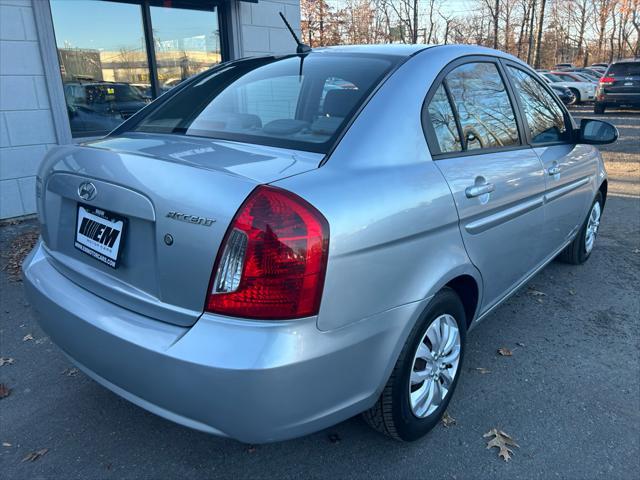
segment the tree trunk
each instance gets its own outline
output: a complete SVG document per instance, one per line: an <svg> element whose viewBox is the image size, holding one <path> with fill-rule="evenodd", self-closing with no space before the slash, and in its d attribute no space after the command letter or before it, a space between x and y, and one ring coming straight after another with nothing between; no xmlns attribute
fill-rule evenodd
<svg viewBox="0 0 640 480"><path fill-rule="evenodd" d="M538 25L536 50L535 57L535 67L536 69L540 68L541 60L540 55L541 49L542 37L544 25L544 17L546 4L546 0L541 0L540 16Z"/></svg>
<svg viewBox="0 0 640 480"><path fill-rule="evenodd" d="M499 20L499 9L500 7L499 0L495 0L494 15L493 24L494 22L493 43L493 47L494 49L498 49L498 42Z"/></svg>
<svg viewBox="0 0 640 480"><path fill-rule="evenodd" d="M534 40L534 22L536 10L535 11L536 5L536 0L533 1L531 8L531 13L529 29L529 37L527 57L527 62L530 66L533 58L532 56L533 52Z"/></svg>

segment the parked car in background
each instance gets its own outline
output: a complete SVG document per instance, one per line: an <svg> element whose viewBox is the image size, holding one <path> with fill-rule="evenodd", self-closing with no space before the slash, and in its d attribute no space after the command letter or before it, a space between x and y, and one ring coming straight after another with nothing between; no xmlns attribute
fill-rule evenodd
<svg viewBox="0 0 640 480"><path fill-rule="evenodd" d="M97 135L105 131L110 131L147 104L149 100L144 97L138 89L127 83L97 81L81 82L83 81L65 83L64 88L70 122L73 132L81 132L86 136Z"/></svg>
<svg viewBox="0 0 640 480"><path fill-rule="evenodd" d="M577 73L588 78L589 80L594 81L597 83L602 76L602 73L599 72L590 68L575 68L568 71Z"/></svg>
<svg viewBox="0 0 640 480"><path fill-rule="evenodd" d="M572 68L574 67L573 64L569 63L559 63L554 65L554 69L559 69Z"/></svg>
<svg viewBox="0 0 640 480"><path fill-rule="evenodd" d="M596 145L616 141L617 129L607 122L584 118L578 126L546 82L518 58L495 50L474 46L370 45L315 49L301 54L249 58L222 64L182 82L101 140L50 148L36 179L41 238L23 265L24 283L45 332L88 376L135 404L185 426L251 443L282 440L318 431L362 412L369 425L392 438L408 441L422 437L442 419L463 370L466 334L557 256L574 265L587 261L593 250L607 194L607 173Z"/></svg>
<svg viewBox="0 0 640 480"><path fill-rule="evenodd" d="M575 71L563 70L565 71L555 71L549 72L564 81L586 82L593 83L597 83L597 80Z"/></svg>
<svg viewBox="0 0 640 480"><path fill-rule="evenodd" d="M569 88L572 91L576 98L576 103L580 103L588 101L592 101L595 97L595 92L596 86L594 83L584 80L576 80L575 77L561 77L555 72L541 73L541 76L549 82L555 84Z"/></svg>
<svg viewBox="0 0 640 480"><path fill-rule="evenodd" d="M621 60L610 65L598 84L596 95L596 100L594 106L594 112L598 114L603 114L607 108L629 107L636 108L640 107L640 58L633 59Z"/></svg>
<svg viewBox="0 0 640 480"><path fill-rule="evenodd" d="M576 101L576 97L572 91L568 88L560 85L554 84L550 84L551 88L565 105L573 105Z"/></svg>

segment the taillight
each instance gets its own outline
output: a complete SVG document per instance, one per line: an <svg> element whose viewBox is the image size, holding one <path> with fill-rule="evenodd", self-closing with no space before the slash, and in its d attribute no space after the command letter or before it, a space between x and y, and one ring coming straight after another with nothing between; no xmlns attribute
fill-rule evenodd
<svg viewBox="0 0 640 480"><path fill-rule="evenodd" d="M600 84L610 84L614 83L615 79L616 78L610 77L601 77L599 81Z"/></svg>
<svg viewBox="0 0 640 480"><path fill-rule="evenodd" d="M216 260L206 306L207 311L224 315L258 319L289 319L310 316L318 313L322 294L328 253L329 235L329 226L322 214L307 202L291 192L268 186L257 187L240 208L228 230Z"/></svg>

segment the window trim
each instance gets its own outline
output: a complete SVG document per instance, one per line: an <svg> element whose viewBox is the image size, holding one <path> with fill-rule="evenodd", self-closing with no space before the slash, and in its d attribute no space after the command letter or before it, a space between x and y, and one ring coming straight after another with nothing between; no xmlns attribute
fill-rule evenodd
<svg viewBox="0 0 640 480"><path fill-rule="evenodd" d="M55 58L56 72L50 72L52 77L57 76L55 98L61 93L63 102L59 110L64 112L64 124L61 129L56 126L59 143L79 143L107 137L117 131L121 131L121 127L140 112L148 107L143 107L113 130L102 135L84 135L74 136L71 127L70 120L67 113L66 100L58 56L58 51L55 26L52 18L50 1L45 2L34 2L42 5L47 13L40 12L40 16L45 17L41 21L51 28L42 30L51 32L51 45L46 49L56 54L52 55L43 55L43 58ZM173 0L172 8L211 12L215 7L217 17L219 34L221 62L211 68L227 63L230 59L231 45L229 35L229 21L230 9L229 2L222 0L208 0L204 2L197 0ZM150 7L164 7L163 0L106 0L110 2L136 5L140 7L141 16L151 88L154 103L162 96L167 96L159 93L159 86L157 78L157 67L153 36ZM50 83L49 72L46 72L48 85ZM55 124L62 122L63 118L58 118ZM199 73L191 78L200 77ZM178 87L173 87L172 91Z"/></svg>
<svg viewBox="0 0 640 480"><path fill-rule="evenodd" d="M537 148L560 145L569 145L576 144L575 139L575 133L576 127L571 116L566 107L562 102L558 101L550 85L546 82L538 80L536 72L522 65L507 59L499 59L502 64L509 83L513 92L523 127L524 138L526 139L526 143L533 148ZM537 143L533 143L531 135L531 129L526 118L526 114L511 78L508 73L507 67L511 67L530 75L550 96L563 113L566 128L569 133L567 139L558 141Z"/></svg>
<svg viewBox="0 0 640 480"><path fill-rule="evenodd" d="M500 58L492 55L474 54L459 57L450 62L439 72L428 91L423 102L421 120L423 132L433 161L442 159L463 157L519 150L531 147L525 140L521 112L517 104L514 104L514 97L510 82L500 62ZM456 152L440 152L439 144L433 132L427 127L430 123L428 115L428 106L440 85L446 85L445 79L450 72L458 67L470 63L493 63L501 78L513 110L518 134L518 144L504 147L498 147L469 150L464 149L464 141L461 137L461 143L463 150ZM461 135L462 133L457 107L450 94L448 86L444 87L448 94L448 98Z"/></svg>

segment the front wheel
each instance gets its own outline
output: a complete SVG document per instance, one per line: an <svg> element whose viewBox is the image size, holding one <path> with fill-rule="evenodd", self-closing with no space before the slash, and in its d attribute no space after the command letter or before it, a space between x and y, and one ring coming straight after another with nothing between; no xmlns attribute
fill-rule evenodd
<svg viewBox="0 0 640 480"><path fill-rule="evenodd" d="M573 88L568 89L571 91L573 95L573 99L567 104L569 105L576 105L580 103L580 95L579 91Z"/></svg>
<svg viewBox="0 0 640 480"><path fill-rule="evenodd" d="M594 246L598 232L603 208L604 204L602 195L599 191L594 200L587 216L580 230L574 239L560 254L559 259L565 262L577 265L585 262L590 256Z"/></svg>
<svg viewBox="0 0 640 480"><path fill-rule="evenodd" d="M413 329L397 361L390 378L375 405L363 414L365 421L375 429L395 439L403 441L413 441L425 435L441 420L455 389L461 369L466 335L466 322L464 308L457 294L449 288L444 288L432 300L422 318Z"/></svg>

